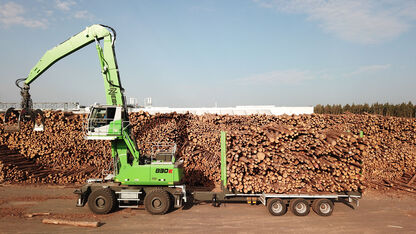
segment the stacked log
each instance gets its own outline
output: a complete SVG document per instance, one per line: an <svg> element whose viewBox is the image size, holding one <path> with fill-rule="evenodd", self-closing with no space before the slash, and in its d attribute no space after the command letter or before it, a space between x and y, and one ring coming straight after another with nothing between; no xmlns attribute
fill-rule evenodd
<svg viewBox="0 0 416 234"><path fill-rule="evenodd" d="M30 161L24 162L30 165L30 170L23 170L19 167L15 168L22 175L18 177L13 176L13 173L3 170L3 180L12 182L43 183L53 183L64 184L85 181L85 178L97 177L101 177L101 171L109 167L110 160L109 147L109 142L85 141L83 133L83 125L86 115L76 115L66 112L45 112L45 131L41 132L34 132L29 123L21 123L19 132L13 133L8 133L4 132L4 124L0 125L0 145L7 146L10 150L14 150L21 155L14 160L21 163L23 157ZM0 161L4 168L10 168L14 165L8 163L12 155L1 155ZM35 171L42 171L46 173L38 173Z"/></svg>
<svg viewBox="0 0 416 234"><path fill-rule="evenodd" d="M161 142L175 142L178 147L177 157L184 160L185 179L188 185L213 187L220 182L220 131L227 131L228 188L243 192L288 192L355 191L387 181L397 181L405 175L413 175L416 170L416 140L414 133L416 126L415 119L366 115L315 115L283 116L260 115L240 116L218 115L209 114L198 116L190 114L161 114L151 115L144 112L130 113L132 132L140 149L145 153L150 151L152 143ZM57 173L45 179L30 180L20 179L16 181L58 183L83 183L86 178L100 177L103 169L109 168L111 159L108 141L84 141L83 126L86 116L63 112L46 112L45 132L34 132L24 124L20 133L4 133L3 128L4 124L0 123L0 144L19 151L21 155L41 166ZM5 180L14 181L8 172ZM31 176L19 176L15 177L26 178ZM364 137L359 136L362 130Z"/></svg>
<svg viewBox="0 0 416 234"><path fill-rule="evenodd" d="M361 189L367 185L372 186L385 179L394 180L399 178L405 173L414 173L416 169L415 142L411 129L416 128L414 119L399 118L370 115L353 115L349 114L337 116L333 115L270 116L221 116L217 115L189 116L170 114L171 119L177 122L186 122L188 127L186 133L179 137L173 124L166 125L163 132L172 134L171 139L181 139L185 137L189 140L179 146L181 156L185 161L185 170L187 182L192 185L198 185L211 186L219 181L219 131L224 130L228 131L231 138L227 138L229 146L242 147L233 154L242 154L251 149L251 156L260 143L267 144L263 148L274 151L275 155L265 155L266 161L281 157L288 166L301 162L308 165L312 163L315 169L304 172L306 176L315 179L307 180L301 175L301 179L295 180L286 172L286 180L293 182L283 185L274 179L264 182L259 175L258 166L253 165L251 161L245 163L257 168L251 171L251 175L240 171L236 174L247 181L247 177L256 178L247 183L236 185L233 177L229 182L229 186L243 192L255 192L261 188L252 188L251 184L267 184L264 189L276 192L291 191L345 191ZM280 130L278 141L268 140L264 137L270 138L270 130L265 131L264 127L271 124L278 125L276 132ZM163 124L167 115L156 115L149 117L149 122ZM144 118L140 128L143 135L152 135L152 128L146 130L147 120ZM228 153L229 169L229 174L233 173L232 161L233 147ZM246 138L251 139L254 150L240 145ZM274 168L267 164L270 168L262 169L270 175ZM257 141L256 137L261 135L263 131L263 140ZM292 170L288 167L281 166L283 171ZM360 131L364 132L364 138L359 138ZM268 145L273 145L284 152L274 149ZM240 164L234 167L242 171ZM294 162L288 158L298 158ZM136 135L136 139L140 139L140 135Z"/></svg>
<svg viewBox="0 0 416 234"><path fill-rule="evenodd" d="M294 128L283 125L270 124L261 128L253 127L244 132L239 131L231 133L228 142L229 152L228 156L230 188L245 192L275 192L279 193L288 192L298 192L329 191L333 192L348 191L355 191L364 189L361 173L362 167L360 146L364 140L355 135L332 130L319 133L307 128Z"/></svg>

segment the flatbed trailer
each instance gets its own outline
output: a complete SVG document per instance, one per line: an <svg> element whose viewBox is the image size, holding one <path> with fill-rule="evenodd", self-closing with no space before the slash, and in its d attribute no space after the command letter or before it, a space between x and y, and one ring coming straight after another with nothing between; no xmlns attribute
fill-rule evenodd
<svg viewBox="0 0 416 234"><path fill-rule="evenodd" d="M309 213L311 207L318 215L325 216L330 216L333 211L335 202L347 204L351 207L355 208L359 206L359 200L362 195L358 192L331 193L311 194L304 193L292 194L280 194L268 193L254 194L234 193L224 190L219 192L205 191L196 191L192 192L192 198L198 202L212 202L212 205L217 207L221 205L221 203L238 202L246 202L249 204L255 204L260 203L266 206L271 215L278 216L284 215L288 209L298 216L305 216Z"/></svg>
<svg viewBox="0 0 416 234"><path fill-rule="evenodd" d="M278 216L284 215L288 209L298 216L305 216L309 213L311 207L318 215L325 216L329 216L332 214L334 207L334 202L341 202L355 208L359 206L359 200L363 194L359 192L321 193L300 193L286 194L264 193L251 194L232 192L227 189L226 156L226 133L221 131L221 191L216 192L212 191L195 191L191 193L195 201L212 202L213 206L218 206L222 203L233 202L246 202L250 204L255 204L259 202L265 206L266 206L271 215Z"/></svg>

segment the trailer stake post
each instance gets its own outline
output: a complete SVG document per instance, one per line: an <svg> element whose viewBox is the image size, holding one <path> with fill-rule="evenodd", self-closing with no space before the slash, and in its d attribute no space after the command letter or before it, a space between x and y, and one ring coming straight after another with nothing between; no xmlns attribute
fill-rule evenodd
<svg viewBox="0 0 416 234"><path fill-rule="evenodd" d="M221 179L222 185L221 183L222 190L226 190L227 186L227 177L226 154L226 133L225 131L221 131L221 138L220 136L221 144Z"/></svg>

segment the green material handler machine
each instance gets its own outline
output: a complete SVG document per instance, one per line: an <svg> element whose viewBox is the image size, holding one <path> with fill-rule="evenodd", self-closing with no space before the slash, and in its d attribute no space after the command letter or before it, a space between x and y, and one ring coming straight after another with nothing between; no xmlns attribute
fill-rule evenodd
<svg viewBox="0 0 416 234"><path fill-rule="evenodd" d="M27 78L17 79L16 84L21 90L22 100L21 111L11 108L5 113L5 131L14 132L19 130L21 121L32 123L35 131L43 131L43 113L39 110L32 110L32 101L29 93L30 85L44 72L56 62L91 43L95 42L104 83L107 105L95 105L91 108L85 128L85 140L107 140L111 142L111 150L114 170L103 179L89 179L85 185L75 191L79 196L77 206L84 206L87 202L90 209L94 212L100 214L108 213L117 207L137 207L139 203L144 202L146 210L153 214L165 214L171 206L180 207L186 199L186 190L185 185L181 184L183 175L182 161L175 161L176 145L171 143L158 143L153 146L150 154L143 156L131 134L131 130L124 93L121 83L114 49L116 37L115 29L104 25L93 25L46 52L36 65L32 69ZM18 120L12 123L12 117Z"/></svg>

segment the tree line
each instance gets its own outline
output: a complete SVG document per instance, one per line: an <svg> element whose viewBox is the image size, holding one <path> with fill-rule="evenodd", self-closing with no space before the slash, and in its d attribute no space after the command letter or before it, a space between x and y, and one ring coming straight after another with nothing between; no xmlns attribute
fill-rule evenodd
<svg viewBox="0 0 416 234"><path fill-rule="evenodd" d="M408 103L394 104L384 103L386 104L375 103L370 105L366 103L364 104L355 104L349 105L351 104L341 105L321 105L319 104L314 107L314 113L321 114L342 114L347 112L357 114L361 114L365 113L381 115L387 116L408 117L415 117L416 113L416 106L409 101Z"/></svg>

